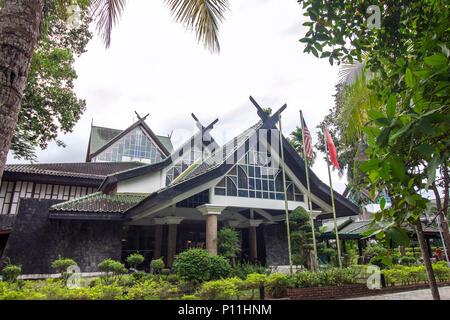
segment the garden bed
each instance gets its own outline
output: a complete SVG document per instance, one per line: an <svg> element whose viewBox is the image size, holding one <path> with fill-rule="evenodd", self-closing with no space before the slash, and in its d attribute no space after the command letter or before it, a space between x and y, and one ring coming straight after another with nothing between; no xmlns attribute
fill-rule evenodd
<svg viewBox="0 0 450 320"><path fill-rule="evenodd" d="M288 289L287 293L290 300L334 300L346 298L352 298L400 292L424 289L428 289L429 287L428 283L405 285L399 285L381 288L382 289L369 289L365 283L359 283L357 284L351 284L339 286L329 286L309 288L304 288ZM439 287L450 286L450 281L436 283Z"/></svg>

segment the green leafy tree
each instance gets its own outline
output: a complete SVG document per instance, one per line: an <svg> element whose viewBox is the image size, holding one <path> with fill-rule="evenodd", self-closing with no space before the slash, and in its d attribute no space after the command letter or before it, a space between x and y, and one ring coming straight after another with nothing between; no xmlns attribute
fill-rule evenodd
<svg viewBox="0 0 450 320"><path fill-rule="evenodd" d="M62 258L60 254L58 258L58 259L52 262L51 267L61 274L61 279L62 279L65 284L70 276L70 273L66 270L71 266L77 266L77 264L74 260Z"/></svg>
<svg viewBox="0 0 450 320"><path fill-rule="evenodd" d="M36 43L18 118L10 148L14 153L15 158L24 158L28 160L35 160L35 148L45 149L50 141L55 140L61 146L65 146L57 137L60 132L65 133L71 132L76 123L80 118L86 108L85 100L78 99L74 91L74 86L73 82L77 77L73 64L75 58L85 52L85 48L92 36L88 29L91 20L87 14L87 10L80 11L80 23L78 27L72 28L66 22L65 18L59 15L57 5L53 2L46 2L44 9L46 13L43 23L43 28Z"/></svg>
<svg viewBox="0 0 450 320"><path fill-rule="evenodd" d="M132 253L126 258L127 262L132 268L137 269L137 267L143 263L145 259L141 254L137 253Z"/></svg>
<svg viewBox="0 0 450 320"><path fill-rule="evenodd" d="M235 259L241 251L238 231L232 228L222 228L218 231L217 238L217 244L219 253L223 256L229 259L234 264Z"/></svg>
<svg viewBox="0 0 450 320"><path fill-rule="evenodd" d="M98 264L98 266L99 270L105 273L103 277L103 279L106 284L110 284L115 281L119 279L122 275L126 273L127 271L123 263L111 259L107 259L102 262Z"/></svg>
<svg viewBox="0 0 450 320"><path fill-rule="evenodd" d="M298 207L292 211L289 218L290 224L290 231L292 247L294 252L293 257L294 262L299 265L304 265L308 268L313 268L314 259L313 254L314 247L313 242L312 231L309 214L304 207ZM323 242L316 242L318 257L327 257L330 261L335 255L335 250L333 249L328 250ZM320 238L320 232L316 230L315 231L316 240Z"/></svg>
<svg viewBox="0 0 450 320"><path fill-rule="evenodd" d="M439 300L439 294L427 250L419 217L427 209L428 201L419 191L432 188L438 168L442 166L447 173L450 145L450 115L448 94L449 34L449 7L445 2L436 0L408 1L389 0L376 4L382 18L380 27L371 28L368 11L371 2L351 0L325 3L314 0L301 1L310 20L304 24L310 28L301 42L305 43L305 51L322 58L328 58L330 63L362 61L366 54L366 68L376 75L366 86L376 94L378 101L377 107L366 111L371 123L360 128L367 137L369 148L365 151L369 159L358 167L366 174L366 184L372 198L382 190L388 190L393 205L387 209L383 198L380 203L382 211L376 214L373 226L378 225L369 233L380 239L391 240L400 245L407 244L408 238L403 226L409 224L414 226L418 237L433 297Z"/></svg>
<svg viewBox="0 0 450 320"><path fill-rule="evenodd" d="M158 274L161 273L162 269L166 268L165 267L165 264L163 258L164 257L161 257L157 259L153 259L150 264L151 269L155 271L157 275Z"/></svg>

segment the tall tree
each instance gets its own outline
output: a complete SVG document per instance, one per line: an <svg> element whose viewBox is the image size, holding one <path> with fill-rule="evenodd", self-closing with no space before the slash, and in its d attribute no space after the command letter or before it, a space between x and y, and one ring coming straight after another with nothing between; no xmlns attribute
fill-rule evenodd
<svg viewBox="0 0 450 320"><path fill-rule="evenodd" d="M3 173L12 137L16 126L22 98L27 79L34 48L39 32L39 28L42 16L43 8L43 2L39 0L4 0L0 12L0 123L0 180Z"/></svg>
<svg viewBox="0 0 450 320"><path fill-rule="evenodd" d="M36 44L18 118L18 122L15 130L10 149L14 154L15 158L24 158L28 160L35 160L35 147L45 149L49 141L55 140L60 145L65 145L57 139L59 132L65 133L70 132L81 116L86 107L85 101L78 98L74 91L73 81L77 76L73 66L74 58L85 52L85 48L92 36L88 29L90 20L86 10L78 12L78 21L72 25L67 23L65 18L58 15L57 8L54 2L46 1L44 8L45 16L42 24L41 31Z"/></svg>
<svg viewBox="0 0 450 320"><path fill-rule="evenodd" d="M402 226L409 224L415 227L418 238L423 240L423 232L419 218L427 208L428 201L420 192L431 187L435 179L438 167L447 165L450 154L450 107L448 93L450 86L448 81L450 21L448 4L444 1L434 0L409 1L387 0L373 5L368 1L347 0L336 2L325 2L314 0L302 0L302 4L311 21L305 23L309 30L301 42L305 43L305 51L329 60L330 64L345 62L362 61L363 53L367 53L367 68L378 76L369 82L368 89L373 90L379 102L376 108L367 111L371 123L360 128L368 137L368 147L366 153L370 159L358 167L366 173L366 183L372 195L386 188L391 196L392 207L386 208L384 198L380 203L382 211L376 214L374 222L378 221L380 229L373 228L371 233L381 239L391 239L401 245L407 243L408 239ZM440 299L428 254L423 254L431 291L434 299ZM420 241L422 252L426 252L424 241ZM373 18L380 21L379 26L373 24Z"/></svg>
<svg viewBox="0 0 450 320"><path fill-rule="evenodd" d="M0 11L0 141L0 180L2 176L7 156L18 118L22 98L27 79L35 45L38 37L43 15L44 0L3 0L2 7ZM228 0L165 0L176 21L183 23L186 27L196 32L198 40L203 42L212 52L219 52L220 48L218 41L218 27L223 18L223 14L228 8ZM118 20L123 10L126 0L55 0L62 15L67 15L67 8L71 5L76 4L82 6L91 5L100 31L107 47L109 46L112 27Z"/></svg>

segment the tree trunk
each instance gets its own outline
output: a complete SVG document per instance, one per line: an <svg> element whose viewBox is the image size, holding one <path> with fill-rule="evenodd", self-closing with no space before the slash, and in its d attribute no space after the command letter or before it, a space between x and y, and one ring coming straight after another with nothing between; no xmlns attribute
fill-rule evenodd
<svg viewBox="0 0 450 320"><path fill-rule="evenodd" d="M442 203L439 192L435 183L433 183L432 188L435 195L436 205L436 207L439 213L438 213L440 225L442 232L445 246L447 250L447 253L450 254L450 237L448 223L446 222L446 218L444 212L447 212L448 198L448 190L444 196L444 203ZM444 174L445 176L445 171Z"/></svg>
<svg viewBox="0 0 450 320"><path fill-rule="evenodd" d="M429 255L427 245L424 236L422 226L420 219L417 219L416 224L416 231L418 240L420 244L420 247L423 259L427 274L429 285L431 290L432 296L434 300L440 300L440 296L436 282Z"/></svg>
<svg viewBox="0 0 450 320"><path fill-rule="evenodd" d="M0 13L0 181L3 173L10 145L17 122L21 102L35 45L39 31L39 27L42 15L43 5L42 0L4 0Z"/></svg>

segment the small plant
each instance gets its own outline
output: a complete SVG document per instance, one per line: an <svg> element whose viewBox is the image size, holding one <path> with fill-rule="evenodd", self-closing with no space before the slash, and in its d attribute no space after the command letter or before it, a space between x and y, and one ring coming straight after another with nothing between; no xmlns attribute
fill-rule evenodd
<svg viewBox="0 0 450 320"><path fill-rule="evenodd" d="M160 259L155 259L151 261L150 266L153 271L157 274L160 274L162 270L163 269L165 268L165 264L163 260L163 257L158 258Z"/></svg>
<svg viewBox="0 0 450 320"><path fill-rule="evenodd" d="M265 288L266 288L269 295L274 298L279 298L287 296L287 288L289 280L288 279L287 275L280 273L274 273L267 277L267 278L265 282Z"/></svg>
<svg viewBox="0 0 450 320"><path fill-rule="evenodd" d="M214 300L221 300L230 299L237 295L238 293L237 289L233 281L231 281L228 279L221 279L223 280L218 280L206 282L203 283L195 295L203 299Z"/></svg>
<svg viewBox="0 0 450 320"><path fill-rule="evenodd" d="M141 283L146 277L147 276L145 272L139 271L131 273L131 277L133 281L133 282L137 283Z"/></svg>
<svg viewBox="0 0 450 320"><path fill-rule="evenodd" d="M107 285L108 284L109 284L116 280L118 280L121 276L121 275L126 273L127 271L124 265L121 263L117 261L111 259L107 259L97 265L100 271L105 272L103 279Z"/></svg>
<svg viewBox="0 0 450 320"><path fill-rule="evenodd" d="M253 273L248 275L245 281L247 285L247 288L252 290L252 294L250 299L253 300L254 296L254 290L257 289L264 287L266 280L267 276L265 274Z"/></svg>
<svg viewBox="0 0 450 320"><path fill-rule="evenodd" d="M61 274L61 278L65 284L66 282L67 284L68 277L69 279L71 273L67 271L69 267L73 266L77 266L77 264L74 260L70 259L65 259L60 256L62 255L59 255L57 260L53 261L51 265L51 267Z"/></svg>
<svg viewBox="0 0 450 320"><path fill-rule="evenodd" d="M8 258L5 266L2 270L2 277L3 281L7 282L12 283L16 282L17 278L20 274L22 270L21 267L22 266L12 265L10 262L9 258Z"/></svg>
<svg viewBox="0 0 450 320"><path fill-rule="evenodd" d="M164 275L169 275L171 273L171 269L167 268L163 268L162 270L161 268L161 274Z"/></svg>
<svg viewBox="0 0 450 320"><path fill-rule="evenodd" d="M133 253L128 256L126 260L127 262L131 267L131 268L135 269L144 262L145 258L141 254L137 253Z"/></svg>
<svg viewBox="0 0 450 320"><path fill-rule="evenodd" d="M231 275L232 271L232 270L231 266L226 258L222 256L218 255L214 256L210 256L210 280L225 278Z"/></svg>

